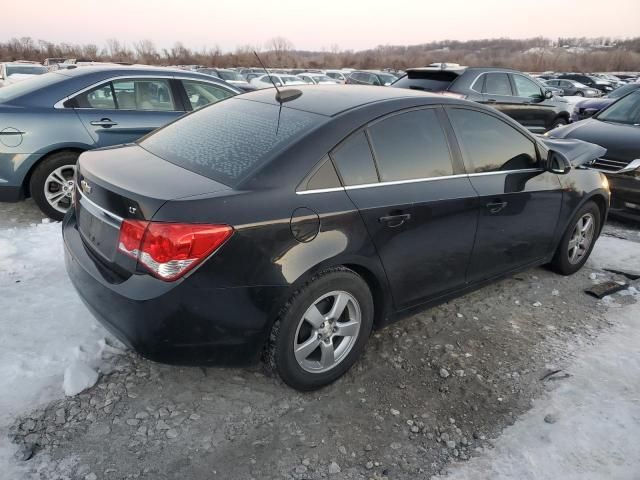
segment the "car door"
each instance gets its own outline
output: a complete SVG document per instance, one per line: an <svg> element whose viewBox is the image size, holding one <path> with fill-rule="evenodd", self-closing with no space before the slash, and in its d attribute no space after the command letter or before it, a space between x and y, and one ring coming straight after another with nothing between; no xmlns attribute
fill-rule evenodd
<svg viewBox="0 0 640 480"><path fill-rule="evenodd" d="M461 168L453 165L449 145L435 107L393 114L377 121L353 135L331 153L333 159L342 177L347 193L359 210L385 269L396 307L402 308L417 304L464 284L475 232L477 215L476 205L477 197Z"/></svg>
<svg viewBox="0 0 640 480"><path fill-rule="evenodd" d="M73 97L73 106L85 127L96 143L100 147L132 142L184 114L184 107L176 100L170 78L143 78L137 77L114 79Z"/></svg>
<svg viewBox="0 0 640 480"><path fill-rule="evenodd" d="M508 74L503 72L492 72L483 74L484 78L482 90L482 95L480 103L486 104L516 119L520 115L519 106L520 102L514 97L512 87Z"/></svg>
<svg viewBox="0 0 640 480"><path fill-rule="evenodd" d="M544 133L547 129L547 125L551 125L555 117L555 113L553 101L547 100L541 87L532 80L523 75L514 73L510 75L513 85L514 95L518 103L517 109L518 111L517 115L513 117L515 119L529 130L536 133Z"/></svg>
<svg viewBox="0 0 640 480"><path fill-rule="evenodd" d="M480 208L476 237L468 273L468 280L472 282L486 279L540 261L548 256L552 250L554 237L562 200L562 188L556 175L546 171L538 155L536 144L532 138L501 119L486 112L462 107L448 107L447 112L455 132L471 182L479 196Z"/></svg>

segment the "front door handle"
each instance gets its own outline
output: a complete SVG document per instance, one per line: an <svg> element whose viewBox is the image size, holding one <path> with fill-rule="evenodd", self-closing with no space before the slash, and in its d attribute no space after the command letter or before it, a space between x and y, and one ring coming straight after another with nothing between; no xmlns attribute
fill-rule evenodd
<svg viewBox="0 0 640 480"><path fill-rule="evenodd" d="M101 120L97 121L92 121L89 123L93 126L100 126L105 128L109 128L118 124L119 123L115 122L108 118L102 118Z"/></svg>
<svg viewBox="0 0 640 480"><path fill-rule="evenodd" d="M492 99L491 98L486 101L489 103L495 103L498 101L494 99Z"/></svg>
<svg viewBox="0 0 640 480"><path fill-rule="evenodd" d="M505 201L499 202L501 201L494 201L496 202L491 202L486 204L486 207L489 209L490 213L494 214L499 212L505 208L508 204L509 203Z"/></svg>
<svg viewBox="0 0 640 480"><path fill-rule="evenodd" d="M399 226L403 225L406 221L410 220L411 216L410 214L399 214L397 215L393 215L380 217L379 220L380 223L385 223L388 227L393 228L399 227Z"/></svg>

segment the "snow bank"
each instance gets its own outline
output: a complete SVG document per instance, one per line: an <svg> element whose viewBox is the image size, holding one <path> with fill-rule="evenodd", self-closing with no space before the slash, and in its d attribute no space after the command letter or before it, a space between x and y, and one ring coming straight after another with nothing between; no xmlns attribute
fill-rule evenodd
<svg viewBox="0 0 640 480"><path fill-rule="evenodd" d="M9 463L8 458L15 449L7 442L5 430L11 420L18 414L63 395L63 373L70 366L64 388L69 394L95 381L87 369L93 371L97 380L96 369L100 367L102 354L108 347L103 340L107 334L95 321L78 297L67 276L64 264L60 223L44 223L27 227L0 229L0 332L0 384L2 392L0 396L0 469L11 478L19 478L8 473Z"/></svg>
<svg viewBox="0 0 640 480"><path fill-rule="evenodd" d="M586 265L595 268L605 268L636 273L640 273L640 243L621 239L616 237L601 236L597 241L595 246L589 259Z"/></svg>

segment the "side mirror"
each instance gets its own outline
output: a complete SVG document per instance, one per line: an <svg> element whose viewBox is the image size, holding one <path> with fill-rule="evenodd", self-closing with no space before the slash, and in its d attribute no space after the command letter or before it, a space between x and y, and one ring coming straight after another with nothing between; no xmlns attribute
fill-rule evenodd
<svg viewBox="0 0 640 480"><path fill-rule="evenodd" d="M544 94L544 98L549 99L551 99L553 96L553 92L549 90L546 90Z"/></svg>
<svg viewBox="0 0 640 480"><path fill-rule="evenodd" d="M563 154L556 151L550 150L548 154L547 161L547 171L557 174L568 174L572 167L571 163L567 157Z"/></svg>

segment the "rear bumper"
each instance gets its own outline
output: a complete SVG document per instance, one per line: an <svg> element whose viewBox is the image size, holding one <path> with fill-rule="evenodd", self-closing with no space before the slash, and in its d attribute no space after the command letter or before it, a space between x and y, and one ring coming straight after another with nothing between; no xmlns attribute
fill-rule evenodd
<svg viewBox="0 0 640 480"><path fill-rule="evenodd" d="M165 363L192 365L240 366L255 363L259 358L271 324L273 305L287 287L214 288L208 285L206 279L195 274L180 281L169 283L158 280L148 275L133 275L117 284L106 269L86 248L76 228L74 214L69 213L63 223L63 235L65 247L65 262L68 275L83 301L94 315L112 334L146 358Z"/></svg>

